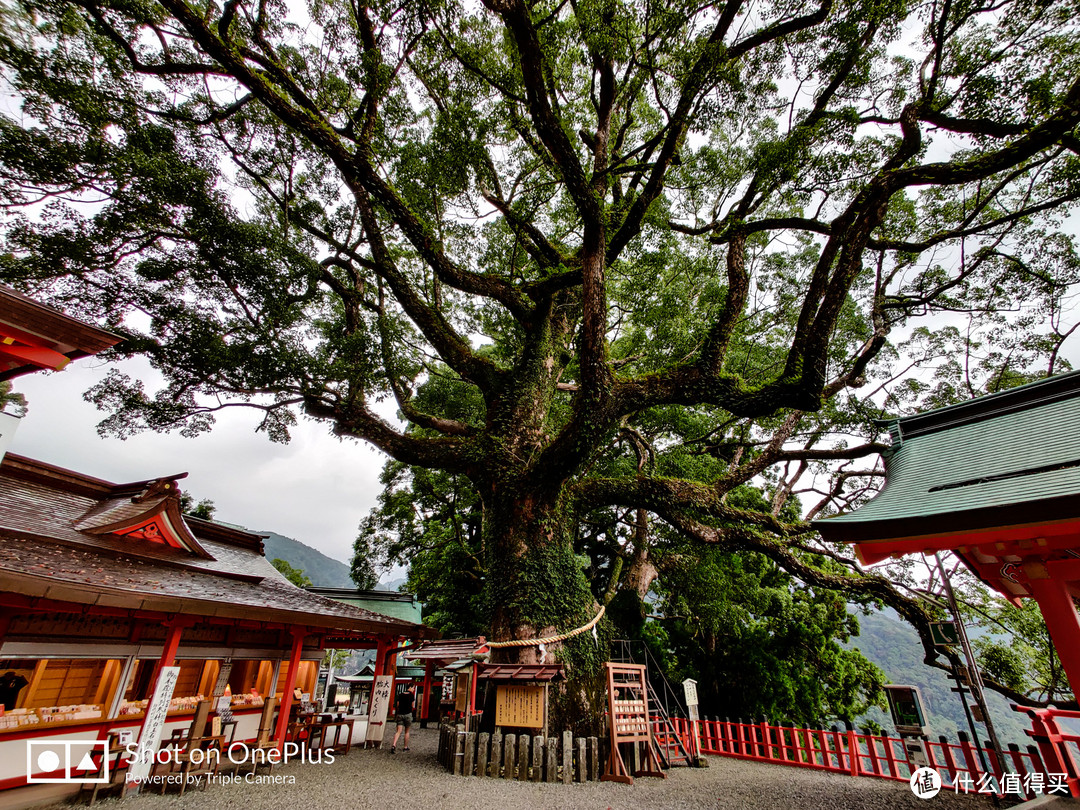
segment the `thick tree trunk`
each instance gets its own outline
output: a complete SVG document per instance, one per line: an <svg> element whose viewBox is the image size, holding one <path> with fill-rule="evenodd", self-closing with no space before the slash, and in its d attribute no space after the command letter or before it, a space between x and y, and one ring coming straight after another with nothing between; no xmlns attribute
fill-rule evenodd
<svg viewBox="0 0 1080 810"><path fill-rule="evenodd" d="M572 511L559 496L500 487L485 498L484 532L489 569L489 597L492 610L492 641L527 640L558 635L584 625L595 615L598 608L572 544L574 523ZM596 669L595 655L580 655L581 651L598 650L592 633L584 633L569 641L547 644L545 654L535 645L493 648L492 661L525 664L563 662L570 668Z"/></svg>
<svg viewBox="0 0 1080 810"><path fill-rule="evenodd" d="M640 508L637 512L633 541L633 551L623 576L623 587L632 590L642 602L659 573L651 559L648 532L648 515L646 510Z"/></svg>

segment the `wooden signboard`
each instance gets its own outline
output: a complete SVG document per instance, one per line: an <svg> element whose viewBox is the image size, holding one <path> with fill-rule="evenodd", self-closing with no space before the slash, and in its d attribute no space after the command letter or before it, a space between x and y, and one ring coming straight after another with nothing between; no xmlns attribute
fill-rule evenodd
<svg viewBox="0 0 1080 810"><path fill-rule="evenodd" d="M601 781L615 781L633 785L633 778L628 771L619 749L619 745L644 746L643 767L635 772L633 776L652 776L667 778L662 770L652 733L648 705L648 693L645 666L641 665L606 662L608 686L610 729L610 753Z"/></svg>
<svg viewBox="0 0 1080 810"><path fill-rule="evenodd" d="M506 727L544 728L544 688L540 686L522 686L498 685L496 695L496 726Z"/></svg>
<svg viewBox="0 0 1080 810"><path fill-rule="evenodd" d="M459 712L464 712L468 711L471 682L471 674L462 672L456 679L456 695L455 710Z"/></svg>
<svg viewBox="0 0 1080 810"><path fill-rule="evenodd" d="M366 738L366 743L379 743L383 741L386 724L386 720L393 696L394 676L390 675L381 675L376 678L372 688Z"/></svg>

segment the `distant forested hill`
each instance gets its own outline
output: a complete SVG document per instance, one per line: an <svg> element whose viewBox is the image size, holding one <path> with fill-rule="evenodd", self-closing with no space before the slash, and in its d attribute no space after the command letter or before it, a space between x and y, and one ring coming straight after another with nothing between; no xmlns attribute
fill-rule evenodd
<svg viewBox="0 0 1080 810"><path fill-rule="evenodd" d="M859 649L884 671L889 682L919 687L930 716L931 738L943 735L955 741L959 730L968 729L959 695L949 691L956 684L943 672L923 664L922 646L915 631L889 610L858 617L862 633L848 645ZM1028 726L1025 716L1011 709L1007 701L996 693L988 691L987 698L995 728L1002 744L1015 743L1024 748L1033 741L1023 733ZM873 710L863 717L876 721L891 735L896 734L887 711ZM984 726L976 724L981 739L987 738Z"/></svg>
<svg viewBox="0 0 1080 810"><path fill-rule="evenodd" d="M273 532L261 531L256 533L269 535L264 542L266 560L283 559L295 568L302 569L315 586L348 588L355 587L351 579L349 566L318 551L296 540Z"/></svg>

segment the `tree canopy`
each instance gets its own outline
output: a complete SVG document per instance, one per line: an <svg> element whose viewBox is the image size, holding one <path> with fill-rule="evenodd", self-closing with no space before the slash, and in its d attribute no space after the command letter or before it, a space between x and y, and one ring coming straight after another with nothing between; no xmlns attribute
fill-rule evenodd
<svg viewBox="0 0 1080 810"><path fill-rule="evenodd" d="M818 515L865 491L876 471L856 462L878 450L872 416L996 388L1064 367L1060 347L1072 330L1067 297L1080 269L1073 238L1060 226L1080 194L1080 41L1074 4L1064 0L731 2L704 4L642 0L359 2L316 0L292 8L276 0L8 0L0 44L0 63L22 109L0 116L0 201L7 212L0 270L6 280L128 336L118 353L144 353L167 380L157 393L117 372L90 393L114 434L145 428L204 431L222 407L256 406L270 439L284 440L298 414L325 421L337 435L369 441L399 463L467 479L484 513L480 536L494 638L528 638L585 624L598 608L573 543L581 515L606 511L620 527L610 537L629 571L648 571L648 530L660 525L721 552L757 551L804 584L886 600L923 629L926 610L881 576L859 571L847 554L819 545L802 521L780 516L786 500L805 489ZM767 489L766 509L734 507L727 495L752 482ZM591 638L567 644L560 654L574 667L595 665ZM535 659L537 647L504 653Z"/></svg>
<svg viewBox="0 0 1080 810"><path fill-rule="evenodd" d="M271 563L288 581L297 587L304 588L311 586L313 581L304 573L303 569L296 568L287 561L280 558L274 558Z"/></svg>

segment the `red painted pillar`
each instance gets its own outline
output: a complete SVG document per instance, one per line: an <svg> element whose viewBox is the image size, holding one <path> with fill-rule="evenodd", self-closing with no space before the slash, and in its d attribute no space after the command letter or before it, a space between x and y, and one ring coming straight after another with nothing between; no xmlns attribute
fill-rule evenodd
<svg viewBox="0 0 1080 810"><path fill-rule="evenodd" d="M177 618L167 623L167 633L161 656L156 665L150 684L151 694L147 697L151 697L157 688L158 680L163 669L174 665L183 629L194 624L192 619ZM142 740L149 715L144 715L135 739ZM122 794L126 795L127 787Z"/></svg>
<svg viewBox="0 0 1080 810"><path fill-rule="evenodd" d="M470 691L467 709L466 726L466 731L474 731L471 726L475 709L478 671L478 664L474 663L472 673L470 680Z"/></svg>
<svg viewBox="0 0 1080 810"><path fill-rule="evenodd" d="M1066 674L1075 694L1080 694L1080 620L1072 597L1068 590L1066 582L1058 579L1029 579L1027 584L1039 606Z"/></svg>
<svg viewBox="0 0 1080 810"><path fill-rule="evenodd" d="M279 707L279 714L275 737L276 746L281 751L287 734L291 705L293 698L293 692L295 688L303 645L306 634L303 630L293 629L293 641L290 654L289 667Z"/></svg>
<svg viewBox="0 0 1080 810"><path fill-rule="evenodd" d="M423 691L421 707L421 722L425 724L429 718L429 710L430 696L434 666L434 660L427 660L425 667L425 672L422 690Z"/></svg>
<svg viewBox="0 0 1080 810"><path fill-rule="evenodd" d="M387 654L394 646L394 639L386 637L380 637L377 642L376 655L373 674L373 681L382 675L386 673Z"/></svg>
<svg viewBox="0 0 1080 810"><path fill-rule="evenodd" d="M182 632L185 627L191 626L192 622L178 620L174 620L167 625L168 629L162 653L155 667L154 673L150 681L152 688L155 686L163 668L173 666L181 638Z"/></svg>

